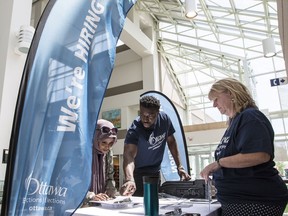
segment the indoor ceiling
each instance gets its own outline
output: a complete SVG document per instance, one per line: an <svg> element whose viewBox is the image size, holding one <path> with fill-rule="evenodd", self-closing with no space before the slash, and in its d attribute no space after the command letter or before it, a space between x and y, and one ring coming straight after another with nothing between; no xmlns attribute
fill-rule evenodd
<svg viewBox="0 0 288 216"><path fill-rule="evenodd" d="M212 103L208 99L207 94L212 84L215 80L227 77L233 77L242 81L247 84L261 109L269 110L270 117L275 119L281 118L288 122L288 106L283 98L288 98L280 95L287 89L271 89L269 79L286 75L285 67L278 29L277 5L276 0L197 0L198 16L193 19L186 19L185 14L185 0L137 0L134 8L142 18L141 13L149 14L155 22L153 29L157 35L158 51L165 63L170 75L189 114L187 124L204 123L223 120L223 116L211 107ZM272 58L264 58L263 53L262 40L270 37L274 38L277 54ZM272 98L278 102L270 103L265 95L273 92ZM33 0L33 4L41 1L45 6L48 0ZM145 17L141 24L145 29ZM264 77L264 85L258 81ZM284 122L279 128L285 128ZM275 104L279 104L271 108Z"/></svg>
<svg viewBox="0 0 288 216"><path fill-rule="evenodd" d="M217 79L228 77L233 77L243 81L244 80L258 76L262 73L275 73L280 70L285 70L278 31L277 5L276 0L197 0L198 16L193 19L188 19L184 16L185 8L185 2L182 0L138 0L134 7L140 13L147 13L152 16L156 24L158 51L166 62L166 66L182 98L183 102L191 112L207 107L211 107L211 102L207 99L207 94L212 83ZM265 59L263 56L262 40L273 36L278 54L270 60ZM261 62L265 61L266 70L258 69ZM279 68L274 65L284 65Z"/></svg>

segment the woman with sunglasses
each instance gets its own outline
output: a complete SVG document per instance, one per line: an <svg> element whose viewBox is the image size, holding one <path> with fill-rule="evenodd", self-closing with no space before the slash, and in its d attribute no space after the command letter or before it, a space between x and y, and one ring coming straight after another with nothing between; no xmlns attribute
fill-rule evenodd
<svg viewBox="0 0 288 216"><path fill-rule="evenodd" d="M89 191L83 204L88 204L89 200L100 201L109 200L107 199L114 197L116 192L115 183L113 176L114 175L113 160L112 146L117 142L117 133L118 131L111 122L103 119L97 120L97 125L93 142L92 176L91 181L91 186Z"/></svg>

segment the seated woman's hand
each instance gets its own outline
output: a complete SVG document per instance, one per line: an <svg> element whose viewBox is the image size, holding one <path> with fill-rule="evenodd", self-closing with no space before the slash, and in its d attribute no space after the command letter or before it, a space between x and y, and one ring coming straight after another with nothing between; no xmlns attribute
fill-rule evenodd
<svg viewBox="0 0 288 216"><path fill-rule="evenodd" d="M109 196L107 194L103 193L98 193L100 194L96 194L93 198L94 201L105 201L109 199Z"/></svg>

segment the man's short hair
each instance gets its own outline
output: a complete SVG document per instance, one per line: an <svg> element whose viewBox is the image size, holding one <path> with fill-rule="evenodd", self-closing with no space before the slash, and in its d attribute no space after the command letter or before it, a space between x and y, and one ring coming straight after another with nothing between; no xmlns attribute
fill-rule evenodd
<svg viewBox="0 0 288 216"><path fill-rule="evenodd" d="M153 96L144 96L140 98L140 106L142 106L146 108L159 110L161 105L159 100Z"/></svg>

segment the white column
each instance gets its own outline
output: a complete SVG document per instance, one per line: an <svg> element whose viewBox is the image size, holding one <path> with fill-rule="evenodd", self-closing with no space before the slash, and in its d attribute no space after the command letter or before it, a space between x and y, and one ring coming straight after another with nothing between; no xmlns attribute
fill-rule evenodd
<svg viewBox="0 0 288 216"><path fill-rule="evenodd" d="M0 41L0 112L0 139L1 137L0 146L0 180L5 179L6 164L2 164L2 156L3 149L8 149L10 140L11 130L13 121L15 106L18 94L19 85L21 80L23 69L27 55L25 54L20 55L15 53L14 50L17 44L17 39L16 34L21 25L30 25L31 12L32 4L32 0L4 0L0 2L0 24L1 28Z"/></svg>

